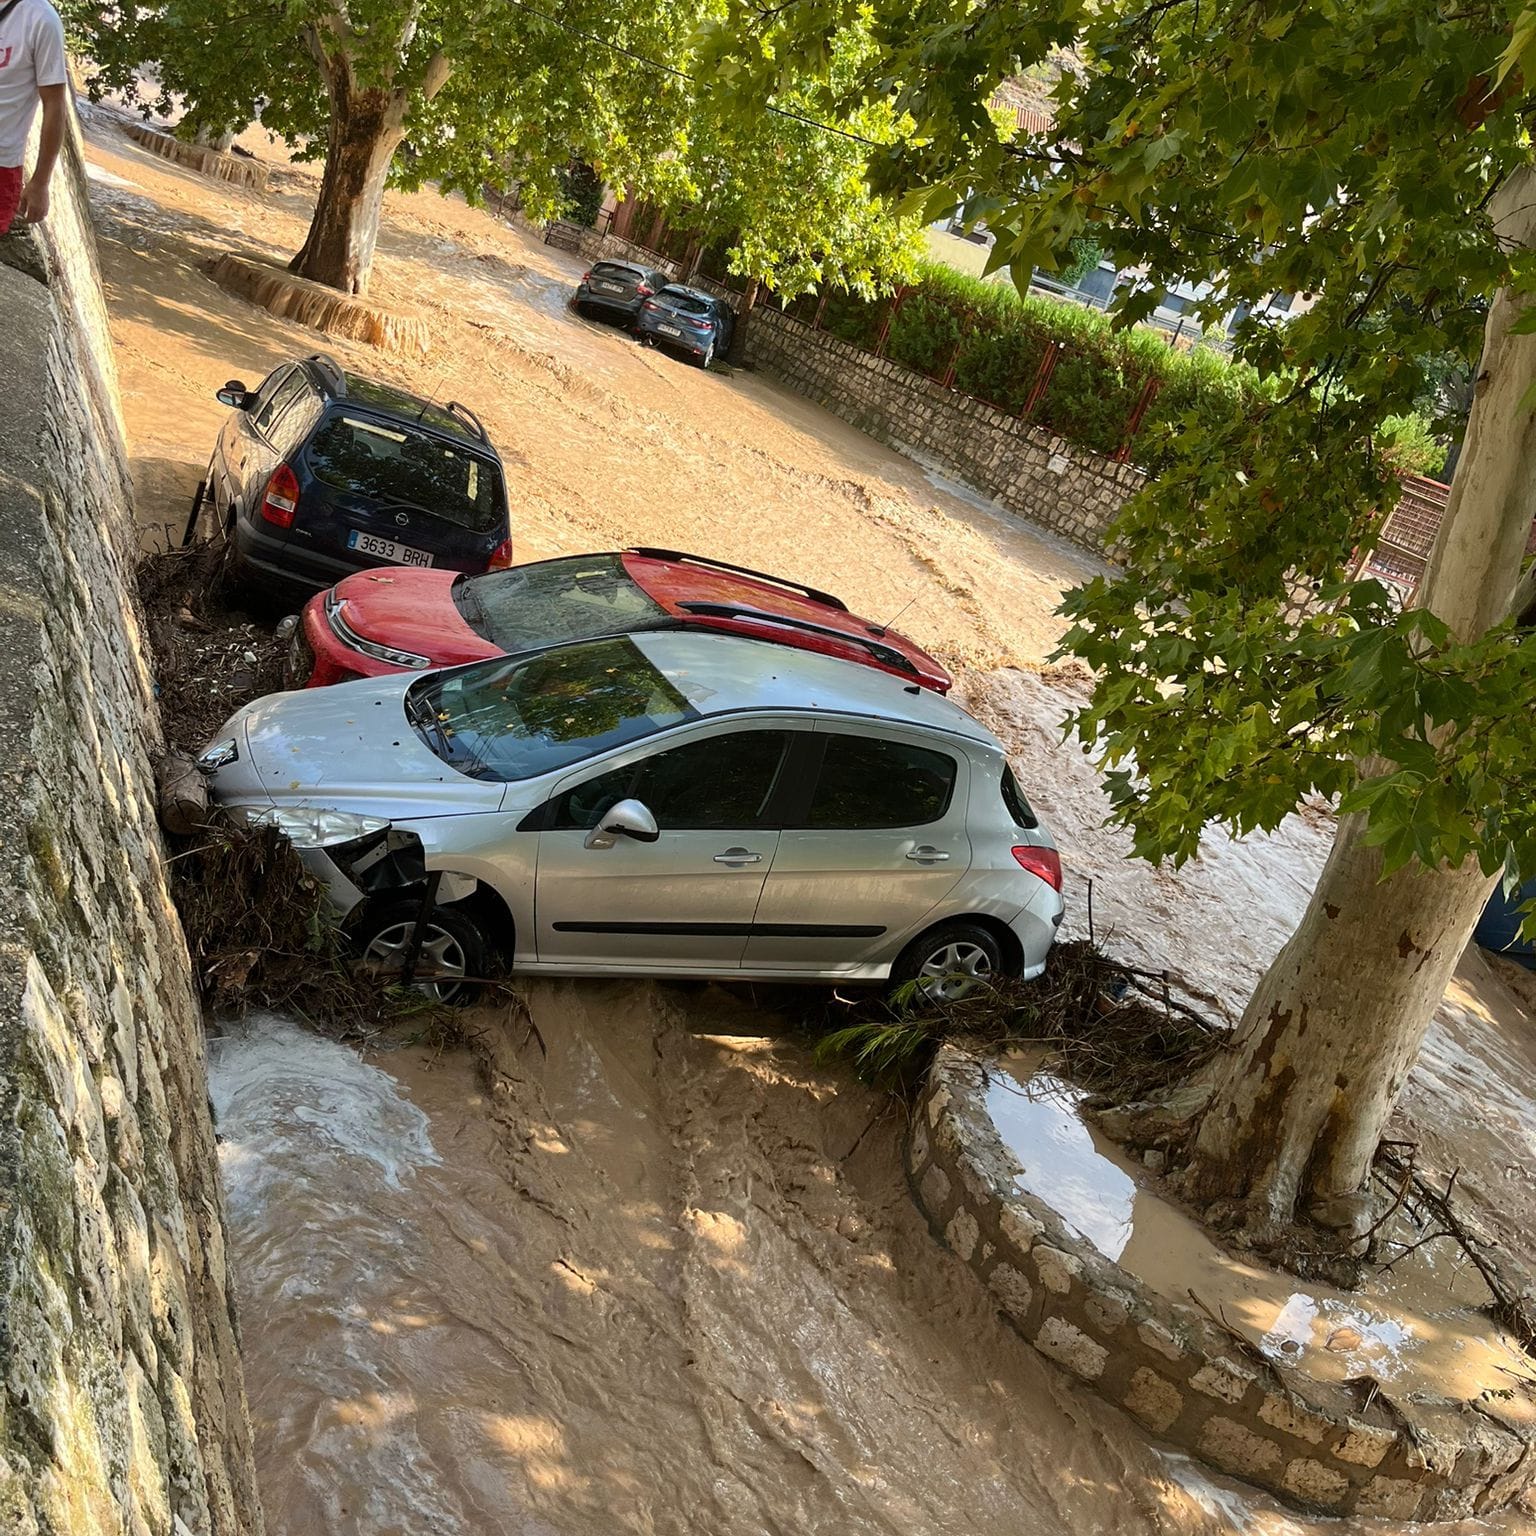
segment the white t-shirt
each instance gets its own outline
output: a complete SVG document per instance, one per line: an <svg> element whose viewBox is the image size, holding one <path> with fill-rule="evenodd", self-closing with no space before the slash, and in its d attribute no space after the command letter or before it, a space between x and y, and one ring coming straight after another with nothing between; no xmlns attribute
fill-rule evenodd
<svg viewBox="0 0 1536 1536"><path fill-rule="evenodd" d="M0 167L22 166L41 87L67 83L64 32L60 17L47 0L21 0L0 24ZM0 0L1 11L7 0Z"/></svg>

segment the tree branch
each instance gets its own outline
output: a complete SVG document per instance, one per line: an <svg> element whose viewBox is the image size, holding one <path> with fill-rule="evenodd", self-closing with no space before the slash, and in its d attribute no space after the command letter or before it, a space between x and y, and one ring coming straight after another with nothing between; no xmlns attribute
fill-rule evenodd
<svg viewBox="0 0 1536 1536"><path fill-rule="evenodd" d="M1536 604L1536 561L1532 561L1519 579L1508 608L1508 616L1514 618L1519 625L1526 626L1536 622L1536 612L1531 611Z"/></svg>
<svg viewBox="0 0 1536 1536"><path fill-rule="evenodd" d="M423 98L428 101L432 100L447 82L452 73L453 63L442 50L438 50L428 61L424 72L421 90Z"/></svg>

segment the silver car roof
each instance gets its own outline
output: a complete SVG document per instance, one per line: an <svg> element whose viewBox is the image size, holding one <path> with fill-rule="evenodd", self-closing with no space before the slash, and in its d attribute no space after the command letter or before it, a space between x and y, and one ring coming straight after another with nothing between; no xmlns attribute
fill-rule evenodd
<svg viewBox="0 0 1536 1536"><path fill-rule="evenodd" d="M862 716L943 731L1001 751L994 735L957 705L931 689L904 682L896 675L843 659L757 639L697 630L636 632L629 637L653 665L706 717L743 710L790 709Z"/></svg>

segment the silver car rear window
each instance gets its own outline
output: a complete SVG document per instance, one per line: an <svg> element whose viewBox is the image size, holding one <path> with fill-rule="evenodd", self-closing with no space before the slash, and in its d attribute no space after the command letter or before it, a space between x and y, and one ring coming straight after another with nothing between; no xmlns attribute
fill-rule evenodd
<svg viewBox="0 0 1536 1536"><path fill-rule="evenodd" d="M562 647L528 657L491 661L422 679L406 693L407 714L425 743L443 761L468 777L503 782L534 778L697 718L698 713L627 637L618 637Z"/></svg>

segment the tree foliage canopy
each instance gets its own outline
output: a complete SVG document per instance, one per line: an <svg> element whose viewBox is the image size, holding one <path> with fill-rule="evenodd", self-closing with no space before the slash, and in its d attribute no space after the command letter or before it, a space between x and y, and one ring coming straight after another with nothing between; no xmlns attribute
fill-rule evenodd
<svg viewBox="0 0 1536 1536"><path fill-rule="evenodd" d="M1432 392L1447 357L1475 360L1490 295L1536 287L1532 254L1499 237L1494 194L1530 158L1528 64L1536 66L1536 19L1516 28L1518 68L1499 74L1511 37L1507 8L1477 0L1453 8L1423 0L1177 0L1113 6L1058 0L1027 6L982 0L811 0L775 10L738 0L707 46L733 88L749 99L785 72L816 68L843 26L871 25L879 61L842 92L827 77L825 101L880 99L914 119L914 135L873 155L876 186L920 186L924 214L985 218L1017 280L1063 259L1072 241L1090 234L1120 267L1144 270L1146 285L1119 298L1122 324L1146 314L1174 281L1211 280L1207 319L1278 293L1304 295L1304 311L1282 319L1255 306L1238 330L1237 353L1275 386L1267 403L1224 421L1173 421L1163 474L1129 505L1116 531L1125 570L1073 592L1064 648L1097 668L1096 688L1075 729L1107 750L1117 817L1134 829L1141 854L1185 859L1211 820L1239 831L1274 826L1312 789L1366 811L1388 867L1475 855L1485 867L1536 870L1536 727L1531 717L1533 649L1508 622L1487 633L1454 634L1427 613L1401 614L1378 582L1344 582L1355 552L1375 538L1397 483L1373 445L1383 424ZM1059 81L1053 133L1011 140L998 133L984 105L997 84L1072 42L1082 64Z"/></svg>
<svg viewBox="0 0 1536 1536"><path fill-rule="evenodd" d="M524 206L536 217L553 216L565 207L564 174L572 161L589 162L614 187L629 187L675 211L687 207L710 236L736 236L732 259L737 270L795 291L823 278L861 288L902 275L913 257L914 230L869 190L863 144L778 111L727 112L689 77L692 38L724 9L712 0L506 0L480 7L439 0L293 0L232 10L211 0L172 0L104 9L96 0L67 0L70 23L95 66L94 88L117 90L151 111L185 110L185 132L237 130L256 120L297 147L298 159L325 157L332 120L320 54L345 55L359 88L404 93L408 153L396 156L390 178L409 187L431 180L476 199L485 185L520 185ZM850 107L846 131L882 144L893 143L902 124L884 103ZM868 42L857 29L837 53L840 62L868 55ZM795 84L787 80L775 92L777 106L794 110Z"/></svg>

